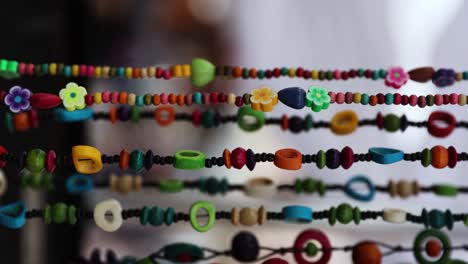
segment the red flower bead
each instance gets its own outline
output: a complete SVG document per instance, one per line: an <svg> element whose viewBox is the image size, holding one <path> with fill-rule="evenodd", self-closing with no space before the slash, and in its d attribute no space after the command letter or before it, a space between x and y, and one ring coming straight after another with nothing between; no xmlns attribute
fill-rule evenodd
<svg viewBox="0 0 468 264"><path fill-rule="evenodd" d="M238 147L232 151L230 156L231 158L231 163L233 167L237 169L241 169L246 163L246 150L240 147Z"/></svg>

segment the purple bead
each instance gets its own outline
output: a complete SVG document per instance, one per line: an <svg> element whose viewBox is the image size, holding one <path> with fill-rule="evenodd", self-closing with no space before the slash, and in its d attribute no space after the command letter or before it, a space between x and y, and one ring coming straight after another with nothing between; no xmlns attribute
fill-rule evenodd
<svg viewBox="0 0 468 264"><path fill-rule="evenodd" d="M25 167L25 162L27 154L26 150L25 152L24 150L21 154L20 152L17 163L17 168L19 172Z"/></svg>
<svg viewBox="0 0 468 264"><path fill-rule="evenodd" d="M246 152L246 165L249 170L252 171L254 170L256 164L255 153L250 149L249 148Z"/></svg>
<svg viewBox="0 0 468 264"><path fill-rule="evenodd" d="M128 107L122 106L124 107L120 107L117 112L117 117L118 115L119 120L124 121L128 121L130 117L130 111L131 111L130 107Z"/></svg>
<svg viewBox="0 0 468 264"><path fill-rule="evenodd" d="M326 153L326 166L330 169L335 169L339 167L341 163L340 162L340 151L339 151L336 149L328 149Z"/></svg>
<svg viewBox="0 0 468 264"><path fill-rule="evenodd" d="M442 87L449 86L454 84L456 79L456 74L454 70L452 69L440 69L436 71L433 76L432 81L437 87Z"/></svg>

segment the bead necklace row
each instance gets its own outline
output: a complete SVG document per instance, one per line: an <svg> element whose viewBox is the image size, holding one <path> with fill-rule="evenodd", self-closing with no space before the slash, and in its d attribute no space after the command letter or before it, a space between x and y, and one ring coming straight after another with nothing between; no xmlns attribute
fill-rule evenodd
<svg viewBox="0 0 468 264"><path fill-rule="evenodd" d="M210 110L204 111L196 110L191 113L178 113L170 106L159 106L153 111L143 111L137 106L128 107L123 106L118 108L112 107L109 112L95 112L91 108L70 112L56 109L53 115L49 112L40 112L30 111L12 115L8 112L5 113L6 125L9 131L27 131L32 127L37 128L40 120L54 120L64 123L91 120L109 120L114 124L118 120L124 122L128 121L137 122L143 119L153 119L161 126L167 126L176 121L190 121L194 126L208 129L218 127L223 124L234 122L244 131L251 132L259 130L265 125L279 125L283 131L289 130L293 133L307 132L312 129L328 128L336 135L347 135L353 133L358 127L369 126L375 126L388 132L404 131L409 127L425 127L433 137L447 137L456 128L468 128L468 121L457 122L455 116L448 112L442 111L435 111L430 114L427 121L409 121L405 114L400 117L394 114L383 115L379 112L375 119L359 119L357 113L351 110L346 110L338 112L333 116L330 122L324 121L315 121L310 113L303 118L298 116L289 117L284 113L281 118L267 118L263 112L254 110L249 107L241 107L235 115L222 116L217 110ZM443 122L447 126L441 127L437 122ZM247 118L253 120L248 123Z"/></svg>
<svg viewBox="0 0 468 264"><path fill-rule="evenodd" d="M254 262L263 261L262 264L288 264L284 259L271 256L293 254L295 262L299 264L325 264L329 262L333 252L342 251L351 253L351 264L381 264L384 257L397 253L412 252L418 264L460 264L467 263L460 260L451 259L451 253L455 250L468 250L468 245L452 245L449 237L443 232L432 229L423 230L416 235L412 246L393 245L373 240L364 240L349 246L333 246L325 233L317 229L307 229L300 233L295 240L293 246L275 248L261 246L255 234L248 231L241 231L232 238L230 249L226 250L211 249L190 243L184 242L169 244L152 254L140 260L131 256L123 257L120 263L115 253L109 249L106 253L106 263L156 264L160 259L172 263L192 263L200 261L205 262L217 257L231 257L239 262ZM101 251L94 249L89 260L80 257L80 263L101 263Z"/></svg>
<svg viewBox="0 0 468 264"><path fill-rule="evenodd" d="M120 202L114 199L108 199L97 204L93 211L83 210L61 202L48 206L43 209L37 209L27 210L24 201L0 206L0 225L12 229L21 228L26 223L26 219L37 218L42 218L45 224L66 224L75 225L79 220L94 219L95 224L104 231L111 232L117 231L122 225L124 220L137 217L142 225L149 225L153 226L170 225L179 221L190 222L193 229L199 232L207 232L212 228L217 220L228 220L234 225L241 225L245 226L262 225L269 221L282 221L288 223L311 223L318 220L325 220L332 226L338 222L345 225L353 222L358 226L361 221L381 219L386 222L395 224L408 223L421 224L425 226L437 229L445 228L452 230L454 223L463 222L468 226L468 213L462 213L453 214L449 209L444 211L433 209L428 211L424 208L419 216L396 208L387 208L377 211L363 211L358 207L354 207L347 203L340 204L321 211L314 211L311 207L299 205L284 206L280 212L268 211L262 206L258 209L249 207L239 208L235 207L230 211L217 211L212 203L205 201L198 201L192 204L189 213L177 212L171 207L165 210L157 206L145 207L138 209L122 209ZM208 219L204 225L200 223L198 214L201 209L206 210ZM112 220L108 219L110 213Z"/></svg>
<svg viewBox="0 0 468 264"><path fill-rule="evenodd" d="M124 171L128 169L136 173L143 171L143 169L150 170L153 165L171 165L177 169L194 170L216 166L229 168L241 169L245 166L252 172L258 162L272 162L276 167L286 170L301 170L302 164L313 163L320 169L326 168L335 169L339 168L348 169L356 162L368 162L372 161L379 164L390 164L402 161L420 161L422 166L427 167L431 165L435 168L440 169L448 167L453 169L459 161L468 161L468 153L464 152L458 153L453 146L446 148L442 146L435 146L430 149L426 147L423 151L412 153L405 153L401 150L377 147L369 148L367 153L356 153L349 147L345 147L340 151L336 149L320 150L315 154L303 154L295 149L289 148L281 149L273 153L256 153L252 150L239 147L230 152L228 148L224 150L222 156L209 158L202 152L194 150L179 150L172 156L165 156L155 155L150 149L146 153L141 150L135 150L130 153L125 149L121 151L119 155L101 155L99 150L90 146L81 145L72 147L72 155L58 155L52 150L46 152L41 149L34 149L17 154L8 152L4 147L0 146L0 169L10 163L14 163L20 171L24 168L33 173L39 173L46 172L53 173L57 165L67 166L72 164L77 172L83 174L92 174L100 172L105 164L119 164L120 169Z"/></svg>
<svg viewBox="0 0 468 264"><path fill-rule="evenodd" d="M357 104L374 106L379 105L395 105L427 107L445 105L454 105L465 106L467 101L467 95L454 93L448 94L424 95L402 95L398 93L393 94L389 93L385 94L368 95L367 93L340 92L336 93L319 87L310 87L307 92L303 89L298 87L285 88L277 93L270 88L264 87L253 89L251 93L246 93L241 96L233 93L226 94L214 92L208 93L179 94L169 93L137 95L133 93L123 92L113 92L107 91L94 93L94 95L88 94L85 88L74 83L69 83L57 95L45 93L33 93L28 89L17 86L13 86L8 92L0 91L0 99L14 114L32 109L51 109L63 105L67 111L79 110L91 105L107 103L112 104L123 104L140 106L151 105L169 104L182 106L215 104L223 103L239 107L249 105L256 111L270 112L279 101L294 109L301 109L308 106L315 112L328 109L330 104Z"/></svg>
<svg viewBox="0 0 468 264"><path fill-rule="evenodd" d="M431 67L425 67L417 68L407 72L402 67L390 67L386 70L382 69L371 70L362 68L346 70L317 70L313 69L278 67L271 69L260 69L235 66L216 66L203 58L194 58L191 64L183 64L173 65L166 68L153 66L145 67L117 67L103 66L53 63L34 64L2 59L0 61L0 76L9 79L18 78L24 76L41 76L48 75L52 76L102 78L120 78L135 79L154 78L168 80L174 77L181 77L190 78L192 85L199 87L207 85L217 77L240 79L267 79L283 77L299 78L323 81L340 80L345 81L349 79L360 78L375 80L383 80L387 86L398 89L410 80L423 83L431 81L438 87L444 87L452 85L456 82L468 79L468 71L458 72L452 69L435 69Z"/></svg>

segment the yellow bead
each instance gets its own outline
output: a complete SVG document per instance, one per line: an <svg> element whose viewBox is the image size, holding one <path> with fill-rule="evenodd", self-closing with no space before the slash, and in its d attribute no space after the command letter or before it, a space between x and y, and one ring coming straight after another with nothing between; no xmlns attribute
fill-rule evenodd
<svg viewBox="0 0 468 264"><path fill-rule="evenodd" d="M130 79L132 78L133 68L131 67L126 67L125 72L126 77Z"/></svg>
<svg viewBox="0 0 468 264"><path fill-rule="evenodd" d="M72 65L72 76L74 77L78 77L79 75L79 65Z"/></svg>
<svg viewBox="0 0 468 264"><path fill-rule="evenodd" d="M97 104L101 104L102 102L102 93L98 92L97 91L94 95L94 103Z"/></svg>
<svg viewBox="0 0 468 264"><path fill-rule="evenodd" d="M102 76L103 78L107 78L109 77L110 67L108 66L104 66L102 69Z"/></svg>
<svg viewBox="0 0 468 264"><path fill-rule="evenodd" d="M129 93L128 96L127 100L127 104L131 106L135 105L136 97L137 96L133 93Z"/></svg>
<svg viewBox="0 0 468 264"><path fill-rule="evenodd" d="M311 77L313 80L317 80L319 76L319 74L317 70L312 70L311 73Z"/></svg>
<svg viewBox="0 0 468 264"><path fill-rule="evenodd" d="M359 120L357 115L354 111L350 110L345 110L343 111L337 112L333 117L331 121L331 125L330 128L332 132L338 135L344 135L352 133L357 128Z"/></svg>
<svg viewBox="0 0 468 264"><path fill-rule="evenodd" d="M187 64L183 64L185 65L182 65L182 69L183 75L184 77L188 77L191 76L191 65Z"/></svg>
<svg viewBox="0 0 468 264"><path fill-rule="evenodd" d="M295 77L296 75L296 69L292 68L289 68L288 75L290 77Z"/></svg>
<svg viewBox="0 0 468 264"><path fill-rule="evenodd" d="M93 174L101 171L103 166L101 158L101 154L98 149L94 148L94 147L82 145L72 147L72 158L75 169L78 173L85 174Z"/></svg>
<svg viewBox="0 0 468 264"><path fill-rule="evenodd" d="M148 74L147 68L145 67L144 67L140 69L140 77L143 78L147 78Z"/></svg>
<svg viewBox="0 0 468 264"><path fill-rule="evenodd" d="M361 93L354 93L353 102L356 104L360 104L361 102Z"/></svg>
<svg viewBox="0 0 468 264"><path fill-rule="evenodd" d="M153 66L151 67L149 67L148 70L148 76L151 78L155 77L156 72L156 68Z"/></svg>
<svg viewBox="0 0 468 264"><path fill-rule="evenodd" d="M57 72L57 64L55 63L50 63L49 67L49 71L50 75L55 76Z"/></svg>
<svg viewBox="0 0 468 264"><path fill-rule="evenodd" d="M227 97L227 103L232 105L235 104L236 96L235 94L231 93L229 93Z"/></svg>
<svg viewBox="0 0 468 264"><path fill-rule="evenodd" d="M177 77L182 77L182 66L180 65L175 65L171 67L172 75L172 76Z"/></svg>
<svg viewBox="0 0 468 264"><path fill-rule="evenodd" d="M101 66L96 66L94 72L94 77L99 78L100 78L102 73L102 69Z"/></svg>
<svg viewBox="0 0 468 264"><path fill-rule="evenodd" d="M459 94L459 98L457 99L459 99L458 103L461 107L462 106L466 105L466 101L467 101L465 94Z"/></svg>

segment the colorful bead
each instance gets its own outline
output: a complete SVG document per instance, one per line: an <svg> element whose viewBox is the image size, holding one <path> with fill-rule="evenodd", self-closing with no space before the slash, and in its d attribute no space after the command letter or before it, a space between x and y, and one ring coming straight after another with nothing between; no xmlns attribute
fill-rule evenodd
<svg viewBox="0 0 468 264"><path fill-rule="evenodd" d="M119 229L123 223L122 212L122 208L120 204L117 200L113 199L108 199L97 204L94 209L93 214L94 220L97 226L103 230L107 232L113 232ZM106 217L107 212L112 214L112 220Z"/></svg>
<svg viewBox="0 0 468 264"><path fill-rule="evenodd" d="M212 81L215 77L215 67L213 64L208 61L201 58L196 58L192 60L191 69L191 81L192 85L199 87L202 87L206 85Z"/></svg>
<svg viewBox="0 0 468 264"><path fill-rule="evenodd" d="M130 155L130 168L136 173L138 173L142 171L144 164L144 155L143 151L139 150L134 150Z"/></svg>
<svg viewBox="0 0 468 264"><path fill-rule="evenodd" d="M205 166L205 154L201 152L193 150L181 150L175 153L174 167L180 169L186 169L191 170L204 168Z"/></svg>
<svg viewBox="0 0 468 264"><path fill-rule="evenodd" d="M87 95L87 92L85 88L81 86L78 86L76 83L70 82L64 88L60 90L59 95L65 108L69 111L73 111L76 109L83 109L86 105L84 99L85 95Z"/></svg>
<svg viewBox="0 0 468 264"><path fill-rule="evenodd" d="M205 201L199 201L197 202L196 202L191 206L189 214L190 218L190 222L192 226L196 231L201 232L206 232L212 228L215 222L215 216L216 210L213 204L210 203ZM208 218L207 223L203 226L199 225L198 220L197 214L200 209L205 209L208 215Z"/></svg>
<svg viewBox="0 0 468 264"><path fill-rule="evenodd" d="M80 194L86 192L87 192L93 189L93 182L92 178L86 175L75 173L67 179L65 185L68 193L73 194Z"/></svg>
<svg viewBox="0 0 468 264"><path fill-rule="evenodd" d="M298 249L304 249L306 244L308 244L313 241L318 243L321 249L322 253L319 259L318 259L313 262L310 261L304 257L304 250L297 250L293 252L296 263L301 264L322 264L328 263L331 258L332 252L332 247L330 242L327 236L322 232L318 230L314 229L309 229L302 232L295 240L293 248Z"/></svg>
<svg viewBox="0 0 468 264"><path fill-rule="evenodd" d="M402 160L403 160L404 154L402 151L396 149L384 148L371 148L370 147L369 152L371 155L371 159L375 162L381 164L389 164L398 162Z"/></svg>
<svg viewBox="0 0 468 264"><path fill-rule="evenodd" d="M350 197L357 200L362 201L366 201L364 202L370 201L374 198L376 190L376 188L374 184L370 181L368 177L360 175L359 175L352 177L346 184L344 188L344 192ZM358 192L352 188L352 184L360 183L365 184L368 190L367 194L362 194Z"/></svg>
<svg viewBox="0 0 468 264"><path fill-rule="evenodd" d="M239 108L237 115L237 121L239 126L242 130L250 132L255 131L260 129L264 126L265 122L265 114L261 111L256 111L249 107L241 107L243 108ZM255 119L255 122L247 122L246 117L251 117Z"/></svg>
<svg viewBox="0 0 468 264"><path fill-rule="evenodd" d="M11 229L17 229L23 227L26 222L26 205L24 201L19 201L17 202L0 206L0 225Z"/></svg>
<svg viewBox="0 0 468 264"><path fill-rule="evenodd" d="M238 147L231 152L230 157L232 166L237 169L241 169L246 163L247 161L246 156L246 152L244 148Z"/></svg>
<svg viewBox="0 0 468 264"><path fill-rule="evenodd" d="M101 171L103 166L101 158L101 153L96 148L89 146L81 145L72 147L72 158L75 169L78 173L87 174L92 174Z"/></svg>
<svg viewBox="0 0 468 264"><path fill-rule="evenodd" d="M353 264L380 264L382 260L382 254L377 244L373 242L367 241L363 241L365 242L361 242L354 246L352 252L352 256Z"/></svg>
<svg viewBox="0 0 468 264"><path fill-rule="evenodd" d="M341 111L336 113L331 120L330 127L331 131L336 134L341 135L345 135L354 132L358 125L359 120L357 115L354 111L350 110L344 110L346 111Z"/></svg>
<svg viewBox="0 0 468 264"><path fill-rule="evenodd" d="M286 148L287 149L282 149L275 152L275 154L274 163L276 167L287 170L299 170L302 166L302 154L298 151L294 149Z"/></svg>
<svg viewBox="0 0 468 264"><path fill-rule="evenodd" d="M434 146L431 150L432 161L431 162L432 166L435 168L441 169L447 166L449 162L449 159L448 150L442 146Z"/></svg>
<svg viewBox="0 0 468 264"><path fill-rule="evenodd" d="M277 93L272 90L271 88L266 87L262 87L257 89L252 90L250 99L251 103L253 109L258 111L259 110L266 112L269 112L273 110L273 106L275 106L278 102L278 97Z"/></svg>
<svg viewBox="0 0 468 264"><path fill-rule="evenodd" d="M280 90L278 93L278 100L289 107L293 108L294 109L302 109L306 104L305 100L306 96L306 95L305 91L301 88L297 87L291 87Z"/></svg>
<svg viewBox="0 0 468 264"><path fill-rule="evenodd" d="M312 214L312 210L310 207L300 206L287 206L282 208L282 213L286 222L299 223L308 223L312 222L313 219Z"/></svg>

